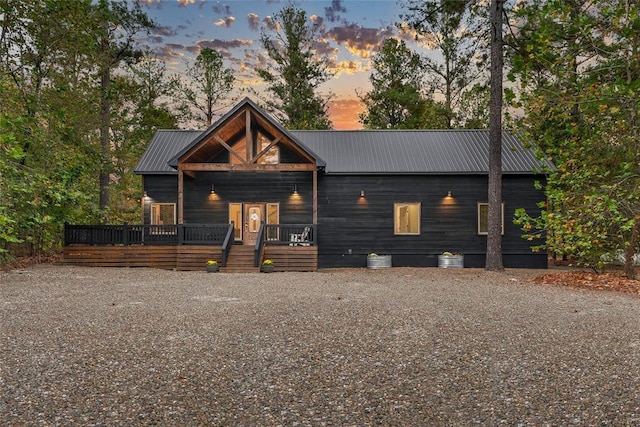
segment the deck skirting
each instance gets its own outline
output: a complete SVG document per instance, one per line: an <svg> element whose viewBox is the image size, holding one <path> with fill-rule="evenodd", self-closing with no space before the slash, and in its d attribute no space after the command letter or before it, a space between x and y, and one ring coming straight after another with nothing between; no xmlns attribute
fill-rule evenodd
<svg viewBox="0 0 640 427"><path fill-rule="evenodd" d="M146 267L185 271L205 271L206 261L212 259L220 262L222 258L222 246L184 245L72 245L64 247L64 264L91 267ZM264 258L273 260L277 271L317 271L317 258L318 254L317 246L274 246L265 246Z"/></svg>

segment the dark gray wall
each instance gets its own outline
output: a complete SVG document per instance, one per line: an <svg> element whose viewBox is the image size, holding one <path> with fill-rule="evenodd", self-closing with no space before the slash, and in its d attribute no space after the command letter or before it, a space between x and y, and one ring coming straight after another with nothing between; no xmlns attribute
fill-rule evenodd
<svg viewBox="0 0 640 427"><path fill-rule="evenodd" d="M477 202L487 202L487 175L441 176L355 176L318 174L318 233L319 267L364 267L368 253L392 254L394 266L437 266L437 254L447 251L464 253L466 267L484 267L487 236L477 235ZM228 219L228 202L280 202L280 223L312 223L312 174L307 172L253 173L229 172L198 172L195 179L185 177L184 212L185 223L226 223ZM545 181L543 176L504 175L503 180L503 198L505 205L505 233L503 237L504 262L506 267L544 268L547 264L546 254L532 254L530 247L541 242L530 242L521 238L521 231L512 221L515 209L523 207L533 214L539 212L538 203L544 199L544 192L534 189L534 180ZM394 219L393 206L395 202L421 202L421 233L417 236L394 235ZM177 176L146 175L144 181L149 201L177 203ZM448 190L453 194L453 204L444 203ZM145 203L145 223L149 222L149 203ZM216 196L210 196L211 184L215 184ZM294 185L298 186L299 196L292 195ZM365 190L365 199L360 198L360 190Z"/></svg>
<svg viewBox="0 0 640 427"><path fill-rule="evenodd" d="M437 254L447 251L465 254L465 265L471 267L484 267L486 248L486 237L477 234L477 202L487 202L487 175L444 176L322 176L319 187L319 222L318 227L319 267L349 266L361 267L366 265L366 257L368 253L392 254L394 266L437 266ZM505 233L503 237L503 249L505 265L509 267L546 267L546 254L532 254L529 246L540 242L529 242L522 239L520 229L511 222L516 208L523 207L532 213L539 212L537 203L544 199L544 194L534 188L534 176L503 176L503 198L505 205ZM395 202L421 202L421 235L394 235L394 206ZM445 197L449 190L453 195L452 204ZM360 190L365 190L365 199L360 198Z"/></svg>

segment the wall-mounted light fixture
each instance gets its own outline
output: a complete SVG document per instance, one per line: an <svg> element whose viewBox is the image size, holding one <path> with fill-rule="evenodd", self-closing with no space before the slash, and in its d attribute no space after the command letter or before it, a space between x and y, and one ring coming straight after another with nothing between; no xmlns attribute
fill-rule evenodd
<svg viewBox="0 0 640 427"><path fill-rule="evenodd" d="M446 197L448 198L452 198L453 196L452 197L452 192L449 190Z"/></svg>
<svg viewBox="0 0 640 427"><path fill-rule="evenodd" d="M293 190L293 194L297 194L296 195L298 194L298 189L297 184L294 184Z"/></svg>
<svg viewBox="0 0 640 427"><path fill-rule="evenodd" d="M145 192L144 190L143 195L144 198L148 198L148 195L146 191Z"/></svg>
<svg viewBox="0 0 640 427"><path fill-rule="evenodd" d="M215 191L215 187L213 183L211 186L210 194L214 194L216 193Z"/></svg>
<svg viewBox="0 0 640 427"><path fill-rule="evenodd" d="M366 191L362 190L360 192L360 197L364 198L365 196L365 192Z"/></svg>

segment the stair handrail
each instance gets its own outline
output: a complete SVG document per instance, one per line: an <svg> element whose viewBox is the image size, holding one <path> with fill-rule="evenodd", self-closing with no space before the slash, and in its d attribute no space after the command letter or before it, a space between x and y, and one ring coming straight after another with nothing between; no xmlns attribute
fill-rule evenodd
<svg viewBox="0 0 640 427"><path fill-rule="evenodd" d="M254 266L259 268L261 260L261 256L265 240L264 237L265 224L262 220L259 230L256 241L254 256Z"/></svg>
<svg viewBox="0 0 640 427"><path fill-rule="evenodd" d="M231 244L233 241L234 226L234 222L231 221L228 228L222 247L222 253L221 266L224 267L226 266L227 260L229 253Z"/></svg>

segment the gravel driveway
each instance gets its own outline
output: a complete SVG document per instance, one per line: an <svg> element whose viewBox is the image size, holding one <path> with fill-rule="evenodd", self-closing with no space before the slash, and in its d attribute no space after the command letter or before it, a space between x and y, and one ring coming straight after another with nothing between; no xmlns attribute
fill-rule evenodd
<svg viewBox="0 0 640 427"><path fill-rule="evenodd" d="M231 274L140 269L103 269L46 265L0 274L0 420L3 425L134 425L312 426L503 425L640 425L640 299L636 296L532 285L527 278L542 272L523 269L494 274L476 269L396 268L385 270L348 269L307 273Z"/></svg>

